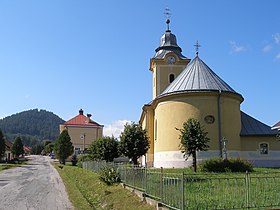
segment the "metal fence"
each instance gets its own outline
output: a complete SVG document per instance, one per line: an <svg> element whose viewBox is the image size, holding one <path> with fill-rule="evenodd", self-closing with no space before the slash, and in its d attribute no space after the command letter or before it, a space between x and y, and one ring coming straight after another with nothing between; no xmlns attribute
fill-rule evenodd
<svg viewBox="0 0 280 210"><path fill-rule="evenodd" d="M117 165L111 163L97 162L83 162L83 168L99 172L105 165L116 168L123 183L129 186L144 192L146 195L159 201L164 205L172 209L228 209L243 209L273 207L280 207L280 173L236 173L218 174L214 173L204 174L198 173L194 174L184 173L164 173L163 169L159 170L151 169L143 167L137 167Z"/></svg>

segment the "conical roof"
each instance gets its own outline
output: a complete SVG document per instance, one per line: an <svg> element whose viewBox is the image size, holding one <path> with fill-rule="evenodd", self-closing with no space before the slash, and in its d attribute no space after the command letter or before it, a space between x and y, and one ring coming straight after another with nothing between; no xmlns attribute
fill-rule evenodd
<svg viewBox="0 0 280 210"><path fill-rule="evenodd" d="M214 91L229 92L234 93L240 95L216 74L197 56L186 66L186 68L182 72L158 97L165 95L183 92L188 91L193 91L191 92L197 91L201 92L202 91Z"/></svg>

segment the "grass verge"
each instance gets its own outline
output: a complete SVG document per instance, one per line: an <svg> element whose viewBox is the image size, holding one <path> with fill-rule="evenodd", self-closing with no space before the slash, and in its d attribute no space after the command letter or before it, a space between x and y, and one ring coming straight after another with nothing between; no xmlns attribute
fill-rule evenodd
<svg viewBox="0 0 280 210"><path fill-rule="evenodd" d="M11 168L20 166L22 164L0 164L0 171L5 170Z"/></svg>
<svg viewBox="0 0 280 210"><path fill-rule="evenodd" d="M64 183L68 193L69 198L75 208L80 210L95 209L103 209L107 210L111 209L118 210L150 210L154 209L153 207L140 201L140 200L137 196L118 185L108 186L99 180L99 175L93 172L84 170L84 169L78 167L66 165L61 169L58 164L55 164L55 167L59 173Z"/></svg>
<svg viewBox="0 0 280 210"><path fill-rule="evenodd" d="M0 164L0 171L16 167L19 167L23 165L26 165L28 161L24 161L16 164L9 164L11 163L5 164L7 163Z"/></svg>

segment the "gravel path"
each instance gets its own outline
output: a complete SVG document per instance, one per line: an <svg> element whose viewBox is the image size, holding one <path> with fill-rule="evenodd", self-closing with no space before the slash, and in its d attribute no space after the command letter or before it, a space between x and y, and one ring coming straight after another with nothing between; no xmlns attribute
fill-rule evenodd
<svg viewBox="0 0 280 210"><path fill-rule="evenodd" d="M49 157L39 156L30 156L31 160L29 164L24 166L10 169L0 172L0 210L67 210L74 209L68 198L64 185L58 173L51 164Z"/></svg>

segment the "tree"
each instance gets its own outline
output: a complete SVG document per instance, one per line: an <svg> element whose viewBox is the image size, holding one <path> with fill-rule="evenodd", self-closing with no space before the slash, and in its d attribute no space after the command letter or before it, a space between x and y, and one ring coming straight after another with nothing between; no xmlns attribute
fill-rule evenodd
<svg viewBox="0 0 280 210"><path fill-rule="evenodd" d="M109 162L113 161L113 159L119 156L118 151L118 141L113 137L114 136L110 137L106 136L108 137L103 137L96 140L92 142L89 148L90 153L92 154L95 159L102 160L106 160L104 161Z"/></svg>
<svg viewBox="0 0 280 210"><path fill-rule="evenodd" d="M49 142L47 145L45 142L45 146L44 149L46 153L52 153L54 146L54 142Z"/></svg>
<svg viewBox="0 0 280 210"><path fill-rule="evenodd" d="M58 156L59 162L65 165L65 162L66 158L73 154L73 148L70 136L69 135L67 130L63 130L59 137L55 142L54 147L54 151L57 158Z"/></svg>
<svg viewBox="0 0 280 210"><path fill-rule="evenodd" d="M1 129L0 130L0 161L3 156L4 156L6 148L5 140Z"/></svg>
<svg viewBox="0 0 280 210"><path fill-rule="evenodd" d="M18 136L15 140L12 147L12 153L18 158L19 156L24 154L24 150L21 138Z"/></svg>
<svg viewBox="0 0 280 210"><path fill-rule="evenodd" d="M197 170L197 157L196 155L197 151L205 151L209 148L208 143L210 139L207 136L208 132L205 132L203 128L201 126L199 121L195 119L191 118L190 117L183 125L183 129L178 129L181 133L179 138L181 139L180 146L181 152L184 153L184 156L186 160L187 160L189 156L193 156L193 166L195 173Z"/></svg>
<svg viewBox="0 0 280 210"><path fill-rule="evenodd" d="M149 140L146 133L146 130L143 130L141 125L133 123L131 124L126 124L123 131L120 136L119 149L120 153L128 157L129 158L131 158L134 164L137 165L137 159L143 155L147 152L150 146Z"/></svg>
<svg viewBox="0 0 280 210"><path fill-rule="evenodd" d="M44 145L42 144L36 144L32 146L31 150L31 154L36 155L40 155L44 149Z"/></svg>

